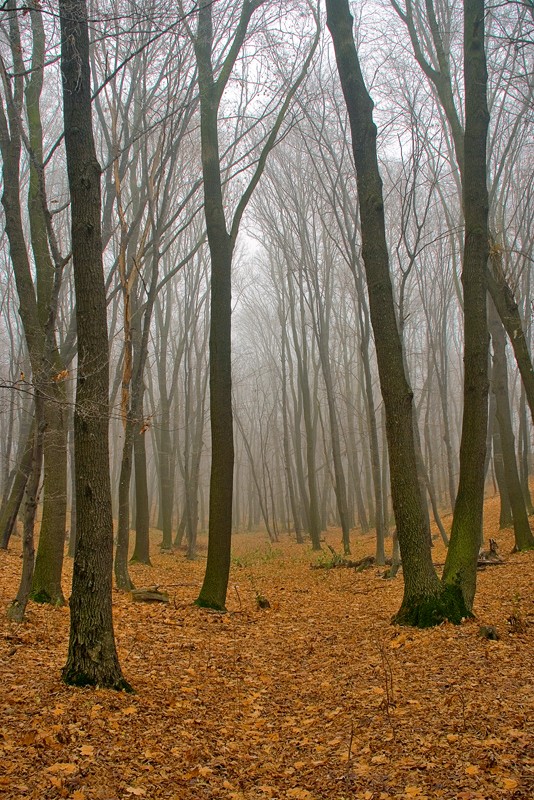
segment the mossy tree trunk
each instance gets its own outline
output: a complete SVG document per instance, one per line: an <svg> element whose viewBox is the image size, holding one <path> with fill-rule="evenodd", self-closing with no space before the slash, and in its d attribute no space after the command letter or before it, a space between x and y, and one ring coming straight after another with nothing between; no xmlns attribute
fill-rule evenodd
<svg viewBox="0 0 534 800"><path fill-rule="evenodd" d="M77 315L78 371L74 426L75 442L77 529L72 588L70 600L71 619L68 655L62 678L68 684L81 686L90 685L126 690L130 688L122 675L116 650L112 616L112 577L113 537L108 442L109 351L106 312L106 299L102 261L100 165L97 161L92 127L87 10L85 0L59 0L61 31L61 62L65 143L71 204L72 251Z"/></svg>
<svg viewBox="0 0 534 800"><path fill-rule="evenodd" d="M487 288L486 277L489 252L487 166L486 146L489 118L487 103L487 76L484 27L485 0L464 0L464 70L465 104L464 163L462 187L465 224L465 234L462 273L464 320L464 404L460 450L460 473L449 547L442 580L445 587L452 591L460 592L467 613L471 614L476 588L476 569L482 530L488 411L488 355L489 341L486 302Z"/></svg>
<svg viewBox="0 0 534 800"><path fill-rule="evenodd" d="M378 165L376 143L376 128L373 118L373 103L365 86L353 35L353 21L347 0L326 0L327 24L332 36L338 70L348 112L356 170L362 238L362 253L367 281L371 321L374 333L381 390L384 401L391 481L391 491L404 572L404 598L396 620L409 624L432 624L450 615L447 609L440 609L441 587L432 563L429 531L420 491L413 431L413 395L404 367L401 341L396 316L386 240L382 186Z"/></svg>
<svg viewBox="0 0 534 800"><path fill-rule="evenodd" d="M36 3L30 12L33 39L31 76L25 87L25 100L30 158L28 205L32 250L36 267L36 283L39 320L45 336L45 359L50 379L44 399L43 508L31 595L34 600L60 605L65 603L61 583L65 537L67 501L67 414L65 384L55 378L65 370L58 351L54 327L56 299L59 288L55 273L61 274L62 262L47 206L43 161L43 135L40 105L43 83L46 46L44 26L40 8Z"/></svg>

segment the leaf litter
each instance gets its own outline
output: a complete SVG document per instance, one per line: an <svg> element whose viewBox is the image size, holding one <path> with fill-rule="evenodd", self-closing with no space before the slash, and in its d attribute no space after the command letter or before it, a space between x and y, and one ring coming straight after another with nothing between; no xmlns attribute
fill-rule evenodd
<svg viewBox="0 0 534 800"><path fill-rule="evenodd" d="M205 549L196 562L186 562L183 553L159 554L160 533L153 530L153 567L131 566L136 586L157 586L169 594L170 604L134 603L128 594L114 591L114 621L121 666L136 695L65 687L60 678L68 641L69 610L29 604L27 618L20 626L7 621L4 610L16 592L21 564L19 540L0 555L2 617L0 624L0 795L7 800L125 800L138 797L147 800L276 800L386 800L390 798L425 800L531 800L534 796L534 636L533 553L512 554L512 531L498 531L498 500L486 502L485 535L497 540L504 564L479 571L474 620L422 631L391 626L390 620L400 603L403 579L384 580L379 566L357 573L352 569L311 570L318 556L285 536L271 547L262 534L236 534L226 615L193 607L204 573ZM353 558L372 554L372 537L352 532ZM493 627L500 638L490 641L479 635L480 625ZM339 550L340 531L330 529L324 539ZM446 553L436 540L433 561L442 565ZM268 599L269 607L260 608L256 597Z"/></svg>

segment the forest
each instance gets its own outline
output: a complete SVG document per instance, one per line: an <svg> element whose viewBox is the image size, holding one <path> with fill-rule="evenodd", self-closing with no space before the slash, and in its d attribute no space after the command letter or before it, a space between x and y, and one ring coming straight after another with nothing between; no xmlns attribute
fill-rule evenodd
<svg viewBox="0 0 534 800"><path fill-rule="evenodd" d="M122 800L127 797L331 800L531 798L534 794L534 643L532 498L534 201L534 6L532 0L288 0L5 0L0 7L0 282L0 665L0 786L9 800Z"/></svg>

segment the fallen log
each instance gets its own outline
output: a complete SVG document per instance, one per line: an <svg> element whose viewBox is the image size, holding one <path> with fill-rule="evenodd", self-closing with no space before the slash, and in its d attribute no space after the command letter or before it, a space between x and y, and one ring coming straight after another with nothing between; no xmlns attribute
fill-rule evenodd
<svg viewBox="0 0 534 800"><path fill-rule="evenodd" d="M374 556L370 555L356 561L350 560L338 554L329 544L328 547L332 554L332 559L309 565L314 569L352 568L359 572L372 566L377 562ZM385 564L391 564L391 559L386 559Z"/></svg>
<svg viewBox="0 0 534 800"><path fill-rule="evenodd" d="M150 587L135 589L131 591L132 602L149 602L147 603L156 602L169 603L169 597L167 593L159 591L159 587L155 586Z"/></svg>

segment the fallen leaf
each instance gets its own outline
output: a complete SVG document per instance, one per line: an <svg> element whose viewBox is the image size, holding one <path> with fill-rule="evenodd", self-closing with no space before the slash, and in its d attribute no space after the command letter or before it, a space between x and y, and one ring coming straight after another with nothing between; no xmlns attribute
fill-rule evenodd
<svg viewBox="0 0 534 800"><path fill-rule="evenodd" d="M466 774L473 776L479 773L479 767L476 765L469 764L465 769Z"/></svg>
<svg viewBox="0 0 534 800"><path fill-rule="evenodd" d="M68 762L58 762L53 764L46 768L46 771L52 773L73 774L78 769L76 764Z"/></svg>

